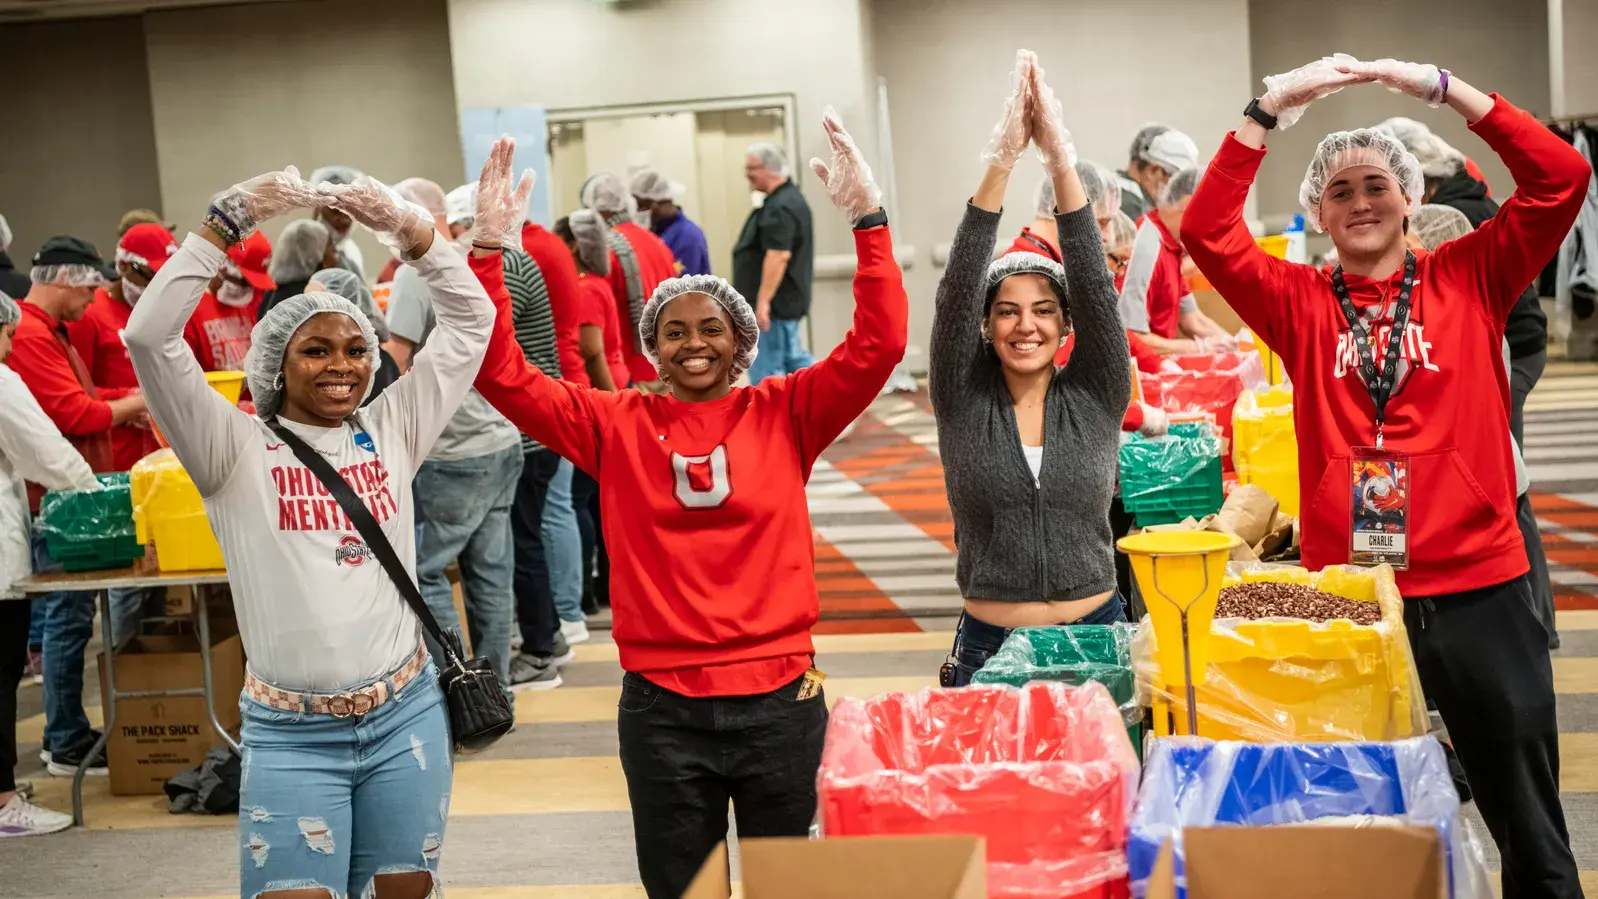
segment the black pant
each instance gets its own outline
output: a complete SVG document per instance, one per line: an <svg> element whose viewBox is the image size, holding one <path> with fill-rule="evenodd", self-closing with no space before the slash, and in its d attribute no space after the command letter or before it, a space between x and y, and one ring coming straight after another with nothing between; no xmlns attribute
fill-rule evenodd
<svg viewBox="0 0 1598 899"><path fill-rule="evenodd" d="M735 697L691 698L659 687L637 673L624 676L618 715L620 758L627 783L641 880L650 899L678 899L717 844L727 837L727 803L732 802L739 838L806 836L816 812L816 784L828 714L823 695L797 700L803 677L768 694Z"/></svg>
<svg viewBox="0 0 1598 899"><path fill-rule="evenodd" d="M523 639L523 652L538 655L552 655L555 647L554 639L560 625L554 602L541 530L542 517L549 484L556 473L561 459L555 452L545 449L526 453L511 512L515 560L514 588L516 596L518 621Z"/></svg>
<svg viewBox="0 0 1598 899"><path fill-rule="evenodd" d="M1145 611L1141 598L1133 588L1133 578L1128 555L1116 549L1115 561L1117 588L1120 595L1127 603L1127 613L1130 621L1139 621ZM1118 490L1110 506L1109 516L1112 538L1116 540L1134 531L1135 517L1125 509Z"/></svg>
<svg viewBox="0 0 1598 899"><path fill-rule="evenodd" d="M589 510L594 525L595 549L593 567L593 594L598 603L606 606L610 605L609 588L610 563L603 534L603 524L599 495L596 488L590 499Z"/></svg>
<svg viewBox="0 0 1598 899"><path fill-rule="evenodd" d="M597 543L597 525L593 508L598 486L597 481L582 469L574 465L571 489L573 506L577 518L581 541L584 584L586 596L590 583Z"/></svg>
<svg viewBox="0 0 1598 899"><path fill-rule="evenodd" d="M1552 673L1546 633L1533 608L1527 579L1523 576L1497 586L1437 597L1405 598L1405 621L1424 693L1435 702L1466 775L1480 813L1501 853L1504 899L1523 897L1578 897L1582 895L1559 794L1559 747Z"/></svg>
<svg viewBox="0 0 1598 899"><path fill-rule="evenodd" d="M15 790L15 767L18 761L17 742L17 691L27 663L29 622L32 603L26 600L0 599L0 794Z"/></svg>

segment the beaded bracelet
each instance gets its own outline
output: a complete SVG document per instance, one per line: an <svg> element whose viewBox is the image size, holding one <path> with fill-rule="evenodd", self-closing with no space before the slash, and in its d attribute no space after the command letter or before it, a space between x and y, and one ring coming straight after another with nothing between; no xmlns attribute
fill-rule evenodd
<svg viewBox="0 0 1598 899"><path fill-rule="evenodd" d="M220 237L227 246L234 246L242 241L242 236L238 233L238 229L217 210L213 207L208 213L203 222L205 226Z"/></svg>
<svg viewBox="0 0 1598 899"><path fill-rule="evenodd" d="M1447 103L1448 90L1450 79L1450 72L1446 69L1440 69L1440 81L1441 99L1440 103Z"/></svg>

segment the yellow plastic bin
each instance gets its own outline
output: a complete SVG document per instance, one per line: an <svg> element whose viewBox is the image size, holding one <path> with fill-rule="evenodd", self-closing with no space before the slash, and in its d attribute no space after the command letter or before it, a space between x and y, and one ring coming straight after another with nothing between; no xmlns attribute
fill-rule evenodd
<svg viewBox="0 0 1598 899"><path fill-rule="evenodd" d="M1285 619L1246 620L1218 619L1212 625L1206 676L1197 688L1198 734L1207 738L1254 742L1387 741L1422 735L1428 730L1425 705L1403 622L1403 604L1390 567L1363 568L1337 566L1313 573L1301 568L1234 564L1225 583L1273 581L1302 584L1354 600L1378 603L1382 618L1375 625L1357 625L1345 620L1317 623ZM1160 736L1186 732L1185 688L1179 671L1167 676L1156 660L1153 631L1146 617L1134 642L1134 666L1138 673L1140 696L1151 701L1153 734Z"/></svg>
<svg viewBox="0 0 1598 899"><path fill-rule="evenodd" d="M241 397L247 374L241 371L215 371L205 373L206 380L211 387L231 404L237 405ZM157 425L152 420L152 429L158 444L165 449L169 444Z"/></svg>
<svg viewBox="0 0 1598 899"><path fill-rule="evenodd" d="M1232 444L1233 464L1239 483L1259 486L1277 500L1283 513L1295 517L1300 515L1298 452L1293 415L1293 396L1290 385L1263 391L1245 391L1234 406L1232 424Z"/></svg>
<svg viewBox="0 0 1598 899"><path fill-rule="evenodd" d="M163 449L144 457L131 470L131 492L137 540L147 545L153 545L160 570L170 572L218 570L225 566L223 555L209 523L202 500L194 484L171 449Z"/></svg>

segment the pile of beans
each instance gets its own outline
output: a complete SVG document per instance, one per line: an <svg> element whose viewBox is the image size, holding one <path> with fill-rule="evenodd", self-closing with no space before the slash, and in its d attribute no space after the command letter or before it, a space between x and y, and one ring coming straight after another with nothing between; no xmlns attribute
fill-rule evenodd
<svg viewBox="0 0 1598 899"><path fill-rule="evenodd" d="M1300 585L1275 582L1251 582L1226 587L1221 590L1215 614L1215 618L1238 618L1255 619L1271 617L1295 618L1316 622L1323 622L1335 619L1347 619L1362 625L1376 624L1380 619L1380 607L1375 603L1352 600Z"/></svg>

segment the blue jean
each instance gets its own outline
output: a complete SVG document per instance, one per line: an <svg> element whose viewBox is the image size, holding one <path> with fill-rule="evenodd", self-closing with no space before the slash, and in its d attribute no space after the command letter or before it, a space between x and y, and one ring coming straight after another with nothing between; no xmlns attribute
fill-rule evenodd
<svg viewBox="0 0 1598 899"><path fill-rule="evenodd" d="M954 686L968 686L973 677L1000 648L1012 629L1003 628L977 619L963 612L956 629L952 655L956 665L956 678ZM1112 592L1111 596L1097 608L1069 625L1110 624L1126 621L1125 605L1118 593Z"/></svg>
<svg viewBox="0 0 1598 899"><path fill-rule="evenodd" d="M583 583L582 546L578 520L574 509L572 492L573 464L562 457L548 488L540 530L549 572L550 585L557 613L562 622L579 622L584 620L581 606Z"/></svg>
<svg viewBox="0 0 1598 899"><path fill-rule="evenodd" d="M43 608L42 639L44 694L46 716L45 741L51 749L71 754L92 744L91 726L83 705L83 679L85 651L93 635L98 594L81 591L60 591L45 595L34 601ZM147 592L138 590L111 590L110 599L114 621L109 626L111 645L117 645L135 632ZM33 566L36 574L60 570L60 564L50 557L41 534L32 535Z"/></svg>
<svg viewBox="0 0 1598 899"><path fill-rule="evenodd" d="M241 897L253 897L264 891L323 888L338 896L365 897L376 875L427 872L436 880L448 809L452 772L451 746L446 713L435 667L430 662L401 692L363 716L346 717L281 710L242 696L239 838Z"/></svg>
<svg viewBox="0 0 1598 899"><path fill-rule="evenodd" d="M757 356L749 371L749 381L753 385L768 377L794 373L814 363L814 358L803 344L800 331L801 319L776 319L770 320L770 330L760 332Z"/></svg>
<svg viewBox="0 0 1598 899"><path fill-rule="evenodd" d="M445 568L458 559L473 651L488 659L501 683L508 689L511 633L514 625L514 546L511 533L510 510L523 462L519 444L493 453L463 460L429 461L421 465L413 482L416 500L426 515L416 558L420 591L441 627L448 629L460 626Z"/></svg>

